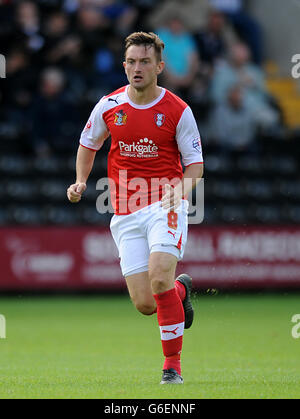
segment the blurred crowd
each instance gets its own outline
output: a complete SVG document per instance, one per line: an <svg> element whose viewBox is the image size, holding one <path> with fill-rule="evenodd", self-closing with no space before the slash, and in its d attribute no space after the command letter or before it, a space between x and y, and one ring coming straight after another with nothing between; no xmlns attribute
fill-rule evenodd
<svg viewBox="0 0 300 419"><path fill-rule="evenodd" d="M6 57L6 79L1 79L0 102L0 138L18 138L21 147L39 156L46 156L59 152L73 153L77 147L80 133L94 105L102 96L127 83L122 64L123 58L124 38L135 30L155 31L165 43L164 59L166 63L166 69L159 82L180 96L191 105L204 138L224 150L254 150L258 132L275 133L281 126L280 109L267 92L262 65L264 58L262 29L258 23L247 11L243 0L36 0L0 0L0 53Z"/></svg>

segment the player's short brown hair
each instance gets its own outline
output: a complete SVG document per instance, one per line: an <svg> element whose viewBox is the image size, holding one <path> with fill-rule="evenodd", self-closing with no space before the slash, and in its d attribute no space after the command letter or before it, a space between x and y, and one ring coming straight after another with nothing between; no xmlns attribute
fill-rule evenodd
<svg viewBox="0 0 300 419"><path fill-rule="evenodd" d="M162 53L164 49L165 45L164 43L155 33L151 32L148 33L144 32L135 32L128 36L125 41L125 59L126 57L126 53L129 47L133 45L143 45L147 48L148 47L154 47L158 62L162 61Z"/></svg>

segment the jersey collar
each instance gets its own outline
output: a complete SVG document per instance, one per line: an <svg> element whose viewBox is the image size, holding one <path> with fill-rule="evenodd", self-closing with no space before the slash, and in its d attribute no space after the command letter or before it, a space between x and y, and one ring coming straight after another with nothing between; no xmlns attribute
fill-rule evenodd
<svg viewBox="0 0 300 419"><path fill-rule="evenodd" d="M165 88L162 88L161 92L158 98L156 99L152 102L148 104L142 105L134 104L136 103L132 102L130 98L129 99L128 90L130 85L129 84L126 88L125 92L126 98L128 102L133 108L138 109L148 109L154 106L162 100L165 94L166 90Z"/></svg>

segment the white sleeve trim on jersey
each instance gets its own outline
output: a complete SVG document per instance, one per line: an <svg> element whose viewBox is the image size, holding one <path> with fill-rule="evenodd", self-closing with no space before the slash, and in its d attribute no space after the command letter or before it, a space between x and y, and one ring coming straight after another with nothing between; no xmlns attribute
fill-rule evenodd
<svg viewBox="0 0 300 419"><path fill-rule="evenodd" d="M178 123L176 131L176 138L179 150L181 154L183 163L185 167L190 166L188 165L199 163L203 163L203 159L201 141L201 137L197 125L197 124L191 109L188 105L184 111Z"/></svg>
<svg viewBox="0 0 300 419"><path fill-rule="evenodd" d="M97 104L94 108L84 129L81 134L80 140L80 144L87 148L97 151L101 148L104 142L109 135L109 131L103 119L103 113L104 109L103 104L103 97Z"/></svg>

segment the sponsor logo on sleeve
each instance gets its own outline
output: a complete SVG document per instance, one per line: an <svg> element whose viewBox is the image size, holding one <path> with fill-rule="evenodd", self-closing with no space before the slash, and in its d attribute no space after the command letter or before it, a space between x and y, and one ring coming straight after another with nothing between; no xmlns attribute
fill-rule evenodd
<svg viewBox="0 0 300 419"><path fill-rule="evenodd" d="M201 139L199 138L195 139L194 139L192 144L194 149L200 153L202 152L202 150Z"/></svg>
<svg viewBox="0 0 300 419"><path fill-rule="evenodd" d="M89 130L91 128L92 124L91 120L89 120L86 125L85 128L85 130Z"/></svg>

